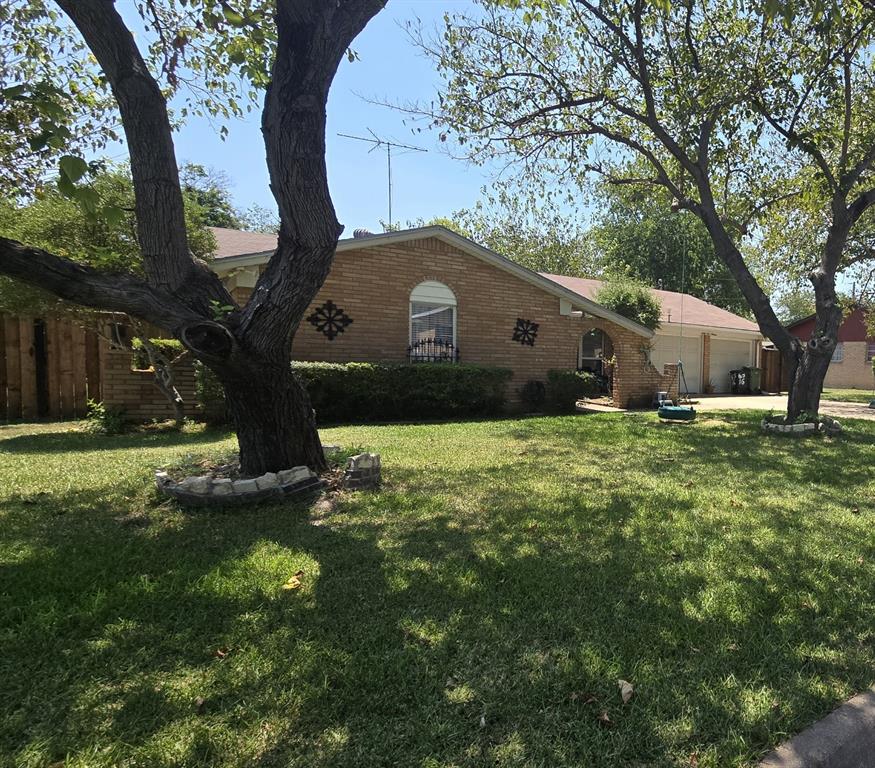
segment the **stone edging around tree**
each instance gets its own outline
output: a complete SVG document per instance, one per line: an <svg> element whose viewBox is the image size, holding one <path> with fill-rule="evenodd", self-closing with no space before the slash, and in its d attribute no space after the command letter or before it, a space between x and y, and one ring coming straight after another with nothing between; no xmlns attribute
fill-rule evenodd
<svg viewBox="0 0 875 768"><path fill-rule="evenodd" d="M276 473L268 473L256 478L231 480L226 478L215 478L209 475L187 477L177 483L167 472L158 471L154 474L157 492L170 497L187 506L227 506L249 504L272 500L305 498L321 491L327 483L306 466L299 466ZM374 453L362 453L351 457L347 461L341 486L347 490L375 489L381 482L381 455Z"/></svg>
<svg viewBox="0 0 875 768"><path fill-rule="evenodd" d="M841 433L843 429L840 423L834 419L822 420L820 423L808 422L796 424L782 424L770 422L764 418L760 425L763 432L779 434L789 434L793 436L804 436L821 432L827 435L835 435Z"/></svg>
<svg viewBox="0 0 875 768"><path fill-rule="evenodd" d="M166 472L156 472L155 477L156 486L159 492L172 498L187 506L228 506L255 503L268 500L278 500L286 498L302 498L322 490L325 482L306 466L300 466L274 473L267 473L257 478L233 480L208 476L190 476L176 483Z"/></svg>

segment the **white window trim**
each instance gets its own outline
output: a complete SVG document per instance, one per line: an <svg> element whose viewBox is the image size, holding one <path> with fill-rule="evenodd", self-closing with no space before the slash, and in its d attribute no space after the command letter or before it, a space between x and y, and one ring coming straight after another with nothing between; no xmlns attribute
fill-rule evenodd
<svg viewBox="0 0 875 768"><path fill-rule="evenodd" d="M832 355L830 363L842 363L844 358L844 353L843 342L839 341L834 349L833 355Z"/></svg>
<svg viewBox="0 0 875 768"><path fill-rule="evenodd" d="M412 333L413 307L414 302L423 303L442 303L453 309L452 345L457 348L458 303L454 293L449 287L438 281L428 280L420 283L410 292L408 304L408 345L413 344Z"/></svg>

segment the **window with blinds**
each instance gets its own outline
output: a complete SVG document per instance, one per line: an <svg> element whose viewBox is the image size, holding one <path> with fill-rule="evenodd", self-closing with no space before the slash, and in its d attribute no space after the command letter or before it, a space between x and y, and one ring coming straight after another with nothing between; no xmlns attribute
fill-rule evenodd
<svg viewBox="0 0 875 768"><path fill-rule="evenodd" d="M409 329L410 346L408 351L411 360L418 361L457 360L456 347L457 301L454 294L450 288L438 281L426 281L415 287L410 296Z"/></svg>

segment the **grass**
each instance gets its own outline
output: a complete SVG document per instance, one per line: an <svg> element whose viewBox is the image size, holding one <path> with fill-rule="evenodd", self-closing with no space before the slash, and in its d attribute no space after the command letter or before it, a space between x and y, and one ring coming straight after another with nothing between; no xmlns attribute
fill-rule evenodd
<svg viewBox="0 0 875 768"><path fill-rule="evenodd" d="M757 429L760 413L709 414L690 426L661 426L651 415L600 415L437 425L349 427L325 430L325 440L372 449L383 454L385 487L379 492L342 496L334 512L284 505L191 514L156 498L150 482L154 467L232 448L229 435L201 430L103 438L50 426L0 429L0 765L9 766L405 766L744 766L873 682L875 663L875 482L871 467L875 422L852 422L841 440L762 437ZM630 680L636 696L623 706L616 681ZM299 569L304 573L300 590L281 589Z"/></svg>
<svg viewBox="0 0 875 768"><path fill-rule="evenodd" d="M822 395L822 400L828 400L841 402L868 403L875 398L875 389L862 390L860 389L840 389L824 388Z"/></svg>

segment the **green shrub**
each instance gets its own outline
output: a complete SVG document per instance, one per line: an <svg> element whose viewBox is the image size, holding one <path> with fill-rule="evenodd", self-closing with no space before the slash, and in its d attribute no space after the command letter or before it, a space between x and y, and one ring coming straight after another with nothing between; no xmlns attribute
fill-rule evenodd
<svg viewBox="0 0 875 768"><path fill-rule="evenodd" d="M494 415L501 412L505 403L505 387L512 374L506 369L463 364L429 364L315 363L295 362L294 369L308 391L319 423L394 420L435 420L464 417Z"/></svg>
<svg viewBox="0 0 875 768"><path fill-rule="evenodd" d="M155 347L157 352L162 355L169 361L176 357L182 352L184 348L181 342L175 339L153 338L148 341ZM151 366L148 354L143 342L140 338L134 338L131 343L134 352L133 367L138 370L148 370Z"/></svg>
<svg viewBox="0 0 875 768"><path fill-rule="evenodd" d="M307 390L319 424L344 422L348 423L402 420L436 420L465 417L494 415L501 412L505 403L505 386L511 375L510 370L463 364L399 364L294 362L293 370ZM196 394L204 419L213 424L225 423L227 418L223 391L215 375L199 362L196 367Z"/></svg>
<svg viewBox="0 0 875 768"><path fill-rule="evenodd" d="M209 368L198 360L195 364L195 391L196 399L200 407L202 417L205 422L216 425L227 423L228 419L224 392L223 388L215 375Z"/></svg>
<svg viewBox="0 0 875 768"><path fill-rule="evenodd" d="M127 425L123 409L116 407L107 407L102 403L89 399L87 403L86 430L92 433L110 436L121 434L126 431Z"/></svg>
<svg viewBox="0 0 875 768"><path fill-rule="evenodd" d="M520 398L525 408L526 412L537 412L542 409L546 400L546 388L543 381L533 379L526 382L520 389Z"/></svg>
<svg viewBox="0 0 875 768"><path fill-rule="evenodd" d="M594 299L598 304L640 324L647 328L654 330L660 326L661 303L648 287L629 278L622 277L609 277L595 295Z"/></svg>
<svg viewBox="0 0 875 768"><path fill-rule="evenodd" d="M548 375L547 388L547 401L551 411L559 413L571 413L575 411L575 405L578 400L598 393L599 387L598 378L591 373L572 370L549 370Z"/></svg>

